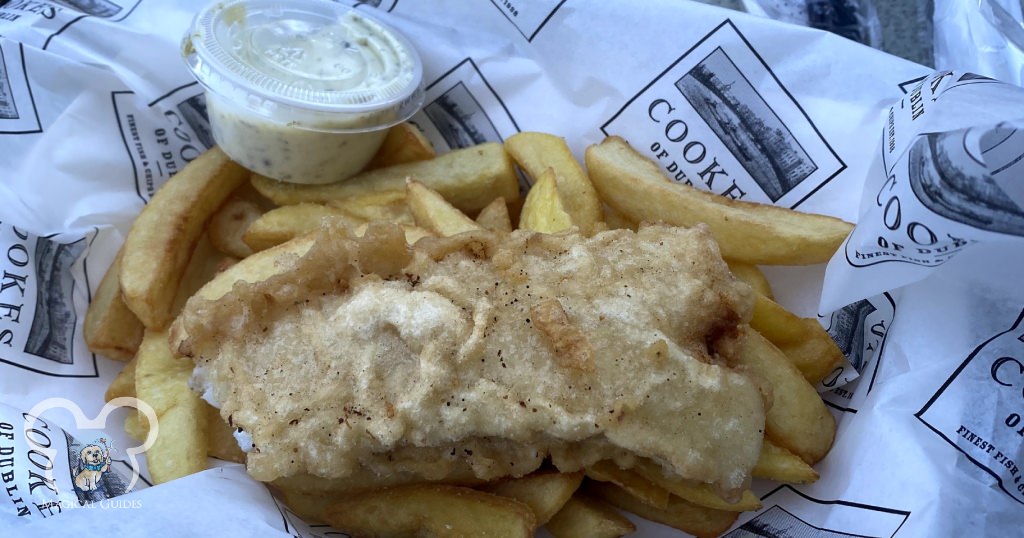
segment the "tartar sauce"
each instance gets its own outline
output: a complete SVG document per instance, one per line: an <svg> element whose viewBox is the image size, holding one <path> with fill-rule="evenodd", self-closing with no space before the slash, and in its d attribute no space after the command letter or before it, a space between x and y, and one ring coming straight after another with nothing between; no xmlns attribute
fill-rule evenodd
<svg viewBox="0 0 1024 538"><path fill-rule="evenodd" d="M242 0L214 5L199 14L184 42L184 56L196 77L206 90L208 111L215 141L229 156L252 171L284 181L303 183L325 183L341 180L355 174L367 164L383 140L387 128L410 117L422 103L422 66L414 48L396 31L375 20L338 4L306 0L292 0L285 4L263 0Z"/></svg>

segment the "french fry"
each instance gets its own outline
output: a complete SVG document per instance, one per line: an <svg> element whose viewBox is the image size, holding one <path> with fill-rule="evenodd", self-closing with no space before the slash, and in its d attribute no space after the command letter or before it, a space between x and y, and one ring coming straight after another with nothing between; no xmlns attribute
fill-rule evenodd
<svg viewBox="0 0 1024 538"><path fill-rule="evenodd" d="M486 143L466 148L455 150L430 160L401 164L364 172L341 182L323 185L301 185L281 182L261 176L253 176L253 184L260 193L279 205L288 205L304 202L326 202L374 192L402 190L407 177L413 177L440 194L454 206L467 213L476 213L500 195L510 202L518 198L518 182L512 161L500 143Z"/></svg>
<svg viewBox="0 0 1024 538"><path fill-rule="evenodd" d="M305 492L290 488L275 487L274 490L279 498L287 505L289 509L309 524L318 524L323 523L323 515L330 506L339 502L337 495Z"/></svg>
<svg viewBox="0 0 1024 538"><path fill-rule="evenodd" d="M146 453L148 468L154 483L162 483L205 470L208 445L205 404L188 386L188 381L191 376L193 364L189 361L176 359L170 351L166 331L147 330L136 358L137 363L135 384L138 399L150 405L156 414L159 424L159 432L155 442ZM154 425L142 424L147 430Z"/></svg>
<svg viewBox="0 0 1024 538"><path fill-rule="evenodd" d="M660 466L648 460L638 460L633 470L640 476L648 480L672 494L696 505L718 510L739 512L757 510L761 508L761 502L749 489L742 492L740 498L735 502L728 502L720 496L707 484L680 479L676 479L666 476Z"/></svg>
<svg viewBox="0 0 1024 538"><path fill-rule="evenodd" d="M401 191L390 191L372 192L336 200L329 201L326 205L343 210L348 214L368 222L377 221L384 221L402 224L413 224L414 220L408 206L404 185Z"/></svg>
<svg viewBox="0 0 1024 538"><path fill-rule="evenodd" d="M602 204L604 221L609 229L627 229L636 231L638 227L638 223L630 219L607 204Z"/></svg>
<svg viewBox="0 0 1024 538"><path fill-rule="evenodd" d="M574 224L566 209L561 196L556 186L554 171L549 168L539 175L536 181L527 194L519 219L519 228L544 233L556 233L567 230Z"/></svg>
<svg viewBox="0 0 1024 538"><path fill-rule="evenodd" d="M498 197L485 207L477 216L475 220L477 224L484 228L497 232L510 233L513 228L507 205L503 197Z"/></svg>
<svg viewBox="0 0 1024 538"><path fill-rule="evenodd" d="M586 476L594 481L609 482L614 484L644 503L657 508L667 508L670 494L667 490L659 486L632 470L622 469L612 461L604 460L586 468Z"/></svg>
<svg viewBox="0 0 1024 538"><path fill-rule="evenodd" d="M294 205L284 206L266 212L252 223L243 235L243 241L255 252L261 251L306 234L319 228L324 219L332 219L347 227L354 228L366 222L362 219L351 215L346 210L321 204L302 203Z"/></svg>
<svg viewBox="0 0 1024 538"><path fill-rule="evenodd" d="M773 298L773 293L770 284L762 271L755 265L727 260L726 261L731 273L738 279L748 284L756 292L768 298Z"/></svg>
<svg viewBox="0 0 1024 538"><path fill-rule="evenodd" d="M514 499L527 505L535 515L537 526L544 525L562 508L581 484L583 477L583 473L561 473L553 471L540 471L523 477L503 480L491 485L485 486L483 490L500 496Z"/></svg>
<svg viewBox="0 0 1024 538"><path fill-rule="evenodd" d="M382 144L367 166L369 170L400 164L429 160L435 157L436 153L432 145L416 126L408 122L403 122L390 128Z"/></svg>
<svg viewBox="0 0 1024 538"><path fill-rule="evenodd" d="M587 235L594 233L598 223L602 221L601 202L590 180L572 154L563 138L551 134L535 132L521 132L505 140L505 148L524 172L536 180L549 168L553 170L555 184L572 223Z"/></svg>
<svg viewBox="0 0 1024 538"><path fill-rule="evenodd" d="M120 397L135 397L135 374L137 361L134 358L126 363L122 369L118 374L111 382L106 391L104 397L104 402L109 402Z"/></svg>
<svg viewBox="0 0 1024 538"><path fill-rule="evenodd" d="M211 217L206 231L212 245L222 253L240 259L251 255L254 251L243 240L243 235L250 225L264 213L272 208L270 203L257 193L252 187L250 182L243 182Z"/></svg>
<svg viewBox="0 0 1024 538"><path fill-rule="evenodd" d="M549 532L557 538L574 538L578 537L599 538L615 538L623 536L636 530L635 525L609 505L602 501L585 494L578 494L571 497L563 507L545 526Z"/></svg>
<svg viewBox="0 0 1024 538"><path fill-rule="evenodd" d="M750 326L772 343L792 362L812 385L816 385L830 372L843 363L844 357L841 350L825 329L814 319L800 318L765 296L758 294Z"/></svg>
<svg viewBox="0 0 1024 538"><path fill-rule="evenodd" d="M718 350L733 367L740 367L768 381L772 385L773 404L766 414L766 437L776 444L792 452L811 465L816 463L827 454L833 443L836 427L835 421L814 388L780 350L756 331L748 327L740 327L740 338L730 339L719 345Z"/></svg>
<svg viewBox="0 0 1024 538"><path fill-rule="evenodd" d="M819 474L802 459L791 452L777 445L766 439L763 444L760 457L752 473L754 477L788 483L799 484L813 483L819 479Z"/></svg>
<svg viewBox="0 0 1024 538"><path fill-rule="evenodd" d="M120 280L123 252L123 248L118 253L102 279L86 312L84 324L84 336L90 351L112 359L126 361L133 358L142 340L144 329L143 324L124 302L121 292Z"/></svg>
<svg viewBox="0 0 1024 538"><path fill-rule="evenodd" d="M722 534L734 523L738 516L739 512L716 510L696 505L675 496L670 497L669 504L667 508L658 508L645 504L622 489L610 483L586 481L582 491L593 495L613 505L642 517L683 531L700 538L714 538Z"/></svg>
<svg viewBox="0 0 1024 538"><path fill-rule="evenodd" d="M228 265L234 263L235 259L226 256L214 248L207 235L203 235L196 244L188 263L182 275L173 301L172 314L176 316L181 310L187 300Z"/></svg>
<svg viewBox="0 0 1024 538"><path fill-rule="evenodd" d="M249 177L249 173L215 147L204 153L167 181L157 192L137 217L124 243L120 280L124 301L148 329L159 329L166 327L172 321L174 296L195 245L199 239L209 218L233 190Z"/></svg>
<svg viewBox="0 0 1024 538"><path fill-rule="evenodd" d="M415 225L399 224L405 236L406 243L411 246L424 237L437 237L434 233L424 228ZM370 223L359 224L353 231L353 234L358 237L362 237L368 230Z"/></svg>
<svg viewBox="0 0 1024 538"><path fill-rule="evenodd" d="M126 417L124 423L124 428L127 434L133 439L140 442L144 442L148 435L148 427L143 425L145 421L141 421L138 413L129 413Z"/></svg>
<svg viewBox="0 0 1024 538"><path fill-rule="evenodd" d="M457 486L434 485L414 485L396 487L350 496L325 510L324 519L336 528L358 536L471 536L532 537L536 526L535 516L526 505L512 499Z"/></svg>
<svg viewBox="0 0 1024 538"><path fill-rule="evenodd" d="M802 265L827 262L852 229L852 224L832 217L802 213L779 207L733 200L681 184L667 183L658 165L634 150L625 140L614 136L586 149L586 163L594 186L604 202L634 221L661 221L671 225L690 226L706 223L719 244L722 256L727 259L752 264Z"/></svg>
<svg viewBox="0 0 1024 538"><path fill-rule="evenodd" d="M440 194L417 181L410 179L407 183L407 199L416 224L440 236L449 236L468 231L480 230L484 229L443 198Z"/></svg>
<svg viewBox="0 0 1024 538"><path fill-rule="evenodd" d="M220 273L198 291L196 295L208 300L215 300L226 294L238 281L253 282L260 281L285 272L289 270L287 265L278 263L276 256L283 252L296 256L302 256L312 247L314 238L310 236L304 236L263 251L258 252L246 258L228 270ZM176 327L172 324L172 334Z"/></svg>

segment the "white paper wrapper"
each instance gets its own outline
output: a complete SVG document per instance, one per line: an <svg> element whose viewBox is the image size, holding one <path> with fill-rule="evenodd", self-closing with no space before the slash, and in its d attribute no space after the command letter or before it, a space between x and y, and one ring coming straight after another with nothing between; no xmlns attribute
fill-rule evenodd
<svg viewBox="0 0 1024 538"><path fill-rule="evenodd" d="M937 0L934 4L934 38L935 66L940 69L960 69L987 76L1018 85L1024 85L1024 6L1018 0L988 0L976 2L964 2L957 0Z"/></svg>
<svg viewBox="0 0 1024 538"><path fill-rule="evenodd" d="M563 135L576 153L610 134L623 136L676 179L732 198L768 202L859 222L856 232L828 266L766 269L781 302L801 315L819 314L850 360L820 387L840 423L835 449L818 467L823 478L809 487L755 483L765 508L742 515L728 536L1013 536L1021 523L1024 360L1022 261L1022 138L1013 129L1024 120L1022 90L960 73L939 73L823 32L680 0L635 3L542 1L484 2L385 0L375 9L414 41L424 58L428 100L414 120L440 151L536 129ZM0 6L0 245L0 431L0 525L16 535L325 535L330 529L306 526L235 465L155 486L79 507L75 501L91 494L73 485L84 469L80 453L89 443L112 447L112 463L100 475L147 478L144 465L115 462L137 444L121 431L126 409L115 410L102 426L84 424L65 408L39 412L47 426L51 464L33 452L45 439L25 427L23 413L58 395L75 403L87 419L100 414L105 387L123 364L88 353L80 327L88 302L135 214L166 179L212 143L203 96L179 58L179 43L200 1L108 0L45 2L14 0ZM676 536L679 531L637 520L641 536ZM52 467L52 483L32 477L35 465Z"/></svg>

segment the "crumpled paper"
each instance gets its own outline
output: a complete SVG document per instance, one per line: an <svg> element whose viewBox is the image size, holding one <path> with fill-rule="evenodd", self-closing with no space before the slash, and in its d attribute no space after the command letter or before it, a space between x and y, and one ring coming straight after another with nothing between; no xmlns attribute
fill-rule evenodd
<svg viewBox="0 0 1024 538"><path fill-rule="evenodd" d="M729 197L824 213L859 223L829 266L765 268L781 303L803 316L817 315L846 353L849 361L825 380L822 393L839 422L836 446L818 468L823 478L812 485L753 484L765 507L742 515L727 536L1008 536L1017 534L1021 520L1024 360L1020 275L1022 248L1019 113L1022 90L966 73L933 71L827 33L682 0L637 3L528 0L482 2L384 0L359 5L405 32L424 58L428 99L413 120L441 152L530 130L558 133L580 157L584 148L608 135L622 135L675 179ZM133 218L164 181L212 143L202 92L180 61L179 42L201 1L105 0L47 2L15 0L0 5L0 258L0 482L0 525L13 534L36 536L73 533L326 536L331 529L303 523L234 464L148 488L145 462L124 457L137 445L120 428L127 409L113 409L102 427L78 419L97 417L103 408L103 391L123 364L89 353L81 336L83 312ZM677 536L681 533L634 517L642 536ZM101 447L111 462L88 463L88 446Z"/></svg>

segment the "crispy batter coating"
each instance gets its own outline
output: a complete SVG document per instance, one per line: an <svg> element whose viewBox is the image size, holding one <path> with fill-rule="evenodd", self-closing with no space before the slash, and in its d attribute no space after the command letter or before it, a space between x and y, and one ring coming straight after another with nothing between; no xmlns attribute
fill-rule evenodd
<svg viewBox="0 0 1024 538"><path fill-rule="evenodd" d="M470 232L447 238L427 238L408 248L398 227L375 224L360 240L327 226L313 236L250 257L224 273L190 301L172 328L172 347L195 361L194 387L221 409L221 415L251 439L247 463L251 475L265 481L302 474L336 479L372 471L383 478L396 473L438 480L467 465L477 477L486 479L532 472L547 458L565 472L605 459L613 459L628 468L637 457L653 459L668 472L734 492L746 486L759 454L765 417L761 394L752 380L717 363L708 343L728 336L751 316L750 288L732 278L707 230L655 226L602 232L595 235Z"/></svg>

